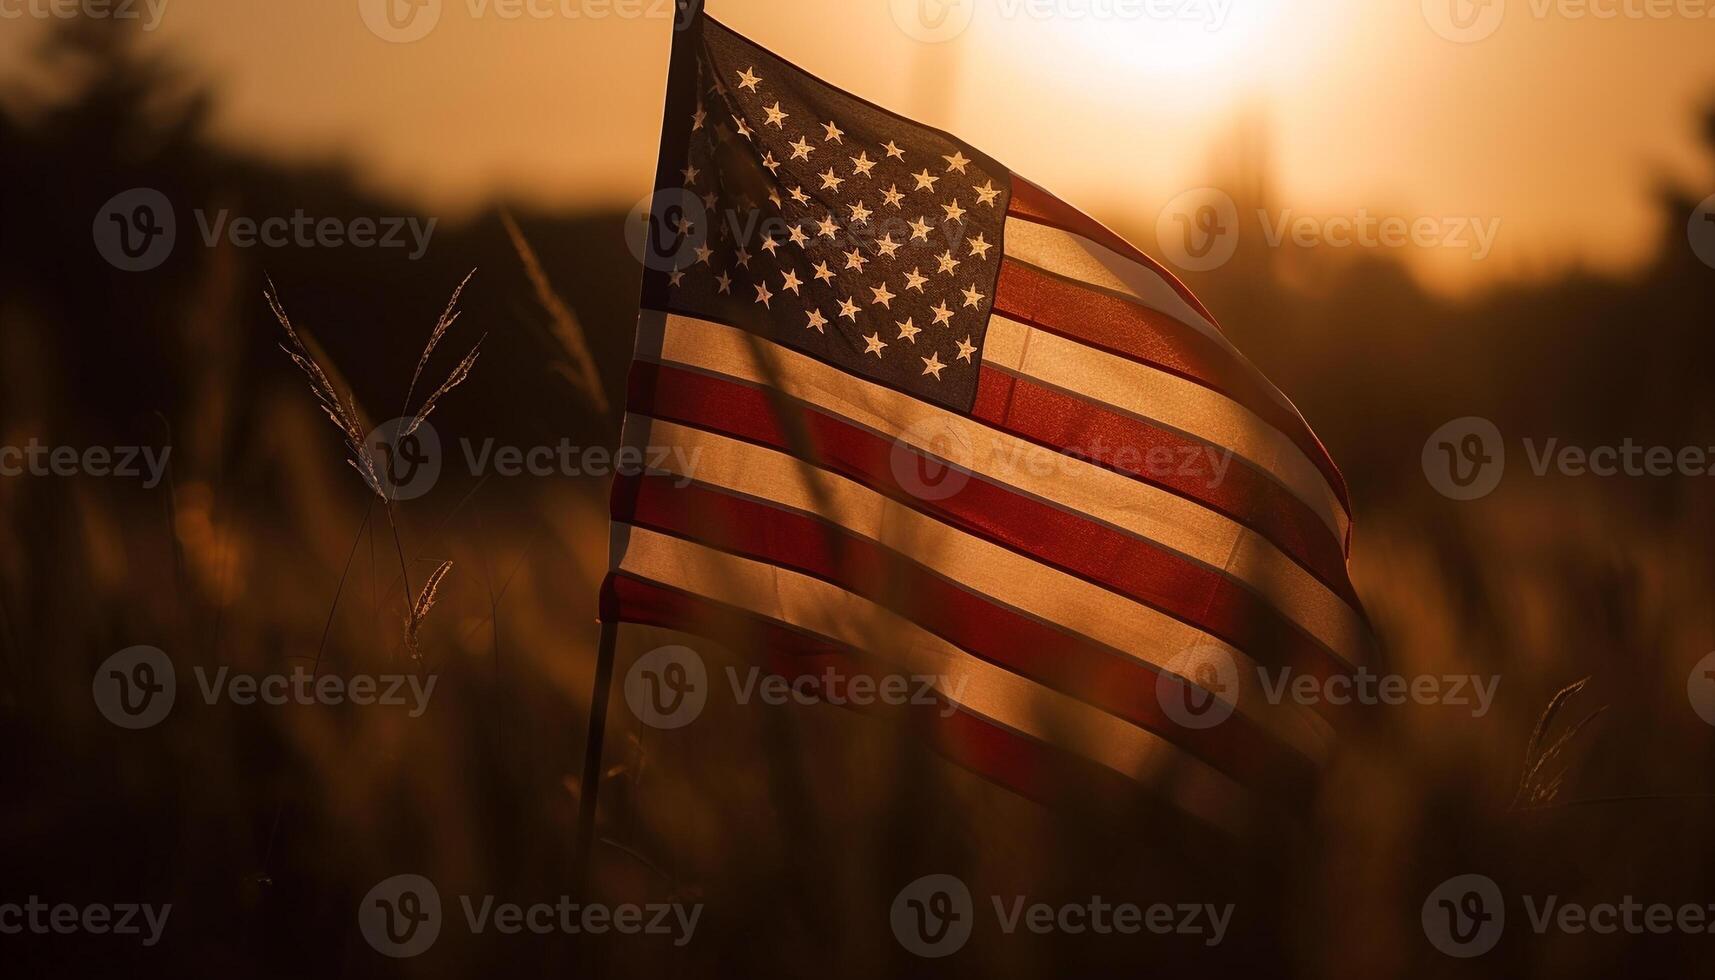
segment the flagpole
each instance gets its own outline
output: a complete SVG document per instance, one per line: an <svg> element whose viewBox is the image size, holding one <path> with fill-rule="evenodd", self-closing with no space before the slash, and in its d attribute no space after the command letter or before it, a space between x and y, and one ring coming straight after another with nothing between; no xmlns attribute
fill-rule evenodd
<svg viewBox="0 0 1715 980"><path fill-rule="evenodd" d="M618 627L608 602L609 581L603 584L601 625L580 785L578 820L573 844L572 891L580 903L587 902L600 787L606 722L611 691ZM668 185L686 149L681 144L669 145L665 120L677 104L688 114L696 99L694 73L687 67L694 64L703 0L681 0L676 4L663 110L663 135L653 187L658 191ZM646 268L641 300L649 295L650 285ZM610 568L616 553L610 545Z"/></svg>
<svg viewBox="0 0 1715 980"><path fill-rule="evenodd" d="M601 626L582 772L580 783L579 812L573 851L573 893L581 904L586 900L601 778L606 718L610 697L617 636L617 624L604 617Z"/></svg>

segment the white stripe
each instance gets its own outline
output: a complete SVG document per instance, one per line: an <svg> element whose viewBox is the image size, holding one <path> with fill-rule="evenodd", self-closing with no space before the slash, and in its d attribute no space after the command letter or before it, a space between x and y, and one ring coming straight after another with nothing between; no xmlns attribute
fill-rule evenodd
<svg viewBox="0 0 1715 980"><path fill-rule="evenodd" d="M1330 724L1312 710L1293 703L1271 706L1253 660L1228 644L1149 607L943 523L846 478L802 463L790 455L713 433L639 415L626 416L627 445L676 449L656 463L656 471L819 517L910 558L960 586L1038 619L1082 634L1154 668L1180 673L1189 656L1216 652L1236 667L1238 690L1224 694L1239 712L1310 760L1323 762L1334 738Z"/></svg>
<svg viewBox="0 0 1715 980"><path fill-rule="evenodd" d="M1103 289L1130 295L1146 306L1193 327L1221 345L1259 378L1264 388L1279 404L1297 413L1290 400L1251 365L1218 328L1193 307L1159 273L1084 236L1011 215L1006 219L1004 251L1008 257L1057 275Z"/></svg>
<svg viewBox="0 0 1715 980"><path fill-rule="evenodd" d="M1174 375L1035 328L995 313L990 320L983 351L983 362L1098 402L1103 408L1164 425L1216 446L1225 448L1264 471L1312 509L1330 529L1337 547L1344 541L1349 518L1325 476L1291 439L1238 403L1217 392Z"/></svg>
<svg viewBox="0 0 1715 980"><path fill-rule="evenodd" d="M902 444L1003 485L1189 557L1244 584L1347 661L1357 663L1363 647L1363 627L1349 606L1266 539L1209 508L1104 468L1037 446L922 400L875 385L782 346L727 326L677 314L639 317L639 356L700 369L761 386L777 378L786 394Z"/></svg>
<svg viewBox="0 0 1715 980"><path fill-rule="evenodd" d="M866 600L817 579L639 528L630 528L620 569L639 577L691 593L867 651L886 651L885 658L894 669L934 680L939 693L973 713L1096 762L1145 785L1157 785L1174 795L1176 803L1200 818L1222 826L1241 810L1245 791L1230 778L1154 734L980 660Z"/></svg>

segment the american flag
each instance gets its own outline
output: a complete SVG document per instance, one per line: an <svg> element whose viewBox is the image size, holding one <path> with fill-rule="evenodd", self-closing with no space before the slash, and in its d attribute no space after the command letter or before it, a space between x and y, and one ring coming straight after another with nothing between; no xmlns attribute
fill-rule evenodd
<svg viewBox="0 0 1715 980"><path fill-rule="evenodd" d="M1016 791L1045 801L1092 786L1163 794L1190 814L1220 825L1256 797L1304 799L1328 754L1333 718L1266 693L1264 678L1351 674L1368 636L1346 569L1350 509L1340 473L1295 408L1232 347L1205 307L1166 270L1115 234L968 144L834 88L700 13L675 39L625 430L626 444L650 449L655 468L615 485L611 569L603 594L604 620L753 638L777 671L932 675L948 710L925 714L930 743L950 759Z"/></svg>

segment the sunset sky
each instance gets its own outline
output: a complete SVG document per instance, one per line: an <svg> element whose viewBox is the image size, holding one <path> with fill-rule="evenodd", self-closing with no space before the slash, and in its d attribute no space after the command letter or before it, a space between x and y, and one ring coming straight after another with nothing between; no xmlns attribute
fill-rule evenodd
<svg viewBox="0 0 1715 980"><path fill-rule="evenodd" d="M1473 10L1480 40L1449 40L1448 0L981 0L945 12L970 24L947 42L923 42L918 0L709 0L710 13L811 70L896 110L943 126L1105 220L1129 228L1152 228L1163 205L1183 191L1221 179L1211 165L1244 109L1266 119L1278 203L1296 215L1394 214L1500 222L1493 255L1477 261L1469 248L1412 249L1409 259L1428 282L1453 290L1584 261L1616 272L1641 259L1655 232L1649 182L1664 175L1705 197L1715 180L1698 151L1692 111L1715 93L1715 17L1686 17L1704 4L1685 0L1680 15L1658 20L1624 13L1675 8L1633 0L1509 0ZM649 189L670 29L652 0L530 0L544 16L502 16L521 0L443 0L435 26L422 40L390 44L365 25L361 0L168 0L157 29L144 33L147 45L171 48L219 88L218 133L235 144L304 159L344 156L376 187L452 219L499 193L555 205L631 205ZM30 18L0 20L0 65L11 65L45 22ZM1480 18L1504 9L1498 28ZM1599 20L1586 9L1621 12Z"/></svg>

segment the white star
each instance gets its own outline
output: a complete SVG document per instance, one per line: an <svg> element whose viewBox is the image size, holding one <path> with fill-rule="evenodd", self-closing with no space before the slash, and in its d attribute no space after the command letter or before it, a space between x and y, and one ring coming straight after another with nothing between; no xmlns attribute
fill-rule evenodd
<svg viewBox="0 0 1715 980"><path fill-rule="evenodd" d="M718 292L725 293L730 293L731 279L724 272L717 275L718 288Z"/></svg>
<svg viewBox="0 0 1715 980"><path fill-rule="evenodd" d="M883 282L880 286L871 287L874 295L873 303L890 309L891 300L896 297L887 288Z"/></svg>
<svg viewBox="0 0 1715 980"><path fill-rule="evenodd" d="M941 205L946 214L947 221L960 221L966 212L959 204L956 197L948 204Z"/></svg>
<svg viewBox="0 0 1715 980"><path fill-rule="evenodd" d="M851 158L854 168L854 176L860 176L869 177L876 163L867 159L867 153L860 152L859 156Z"/></svg>
<svg viewBox="0 0 1715 980"><path fill-rule="evenodd" d="M843 133L832 120L826 123L822 124L825 132L824 142L831 141L838 143L843 143Z"/></svg>
<svg viewBox="0 0 1715 980"><path fill-rule="evenodd" d="M670 283L672 286L677 287L681 285L685 274L682 270L675 268L669 273Z"/></svg>
<svg viewBox="0 0 1715 980"><path fill-rule="evenodd" d="M921 173L911 175L917 182L916 186L913 190L922 190L933 191L934 185L940 178L930 174L926 167Z"/></svg>
<svg viewBox="0 0 1715 980"><path fill-rule="evenodd" d="M814 329L820 332L825 332L824 328L828 321L819 311L815 309L808 310L808 318L807 329Z"/></svg>
<svg viewBox="0 0 1715 980"><path fill-rule="evenodd" d="M807 161L814 149L802 136L798 140L789 144L793 151L791 159L796 160L801 159Z"/></svg>
<svg viewBox="0 0 1715 980"><path fill-rule="evenodd" d="M865 207L861 200L849 206L851 214L851 221L854 223L867 223L872 213L870 210Z"/></svg>
<svg viewBox="0 0 1715 980"><path fill-rule="evenodd" d="M756 293L756 302L761 303L766 308L770 308L770 302L773 295L767 288L765 283L759 283L755 285Z"/></svg>
<svg viewBox="0 0 1715 980"><path fill-rule="evenodd" d="M753 141L753 132L750 130L746 121L737 115L733 115L732 117L737 127L738 134L748 140Z"/></svg>
<svg viewBox="0 0 1715 980"><path fill-rule="evenodd" d="M890 258L894 257L900 247L902 247L902 243L897 243L892 240L891 233L889 233L881 240L876 243L877 248L882 255Z"/></svg>
<svg viewBox="0 0 1715 980"><path fill-rule="evenodd" d="M779 242L772 238L772 234L770 233L763 238L761 246L763 250L773 255L779 247Z"/></svg>
<svg viewBox="0 0 1715 980"><path fill-rule="evenodd" d="M858 249L855 248L845 254L847 261L844 269L856 269L861 272L867 260Z"/></svg>
<svg viewBox="0 0 1715 980"><path fill-rule="evenodd" d="M914 221L909 223L912 233L911 239L916 240L920 239L927 242L931 228L925 218L921 216Z"/></svg>
<svg viewBox="0 0 1715 980"><path fill-rule="evenodd" d="M762 162L764 166L773 174L778 174L781 163L775 160L771 151L765 152Z"/></svg>
<svg viewBox="0 0 1715 980"><path fill-rule="evenodd" d="M822 181L822 185L821 189L833 190L837 192L840 185L844 182L844 178L840 178L836 174L831 166L825 173L819 175Z"/></svg>
<svg viewBox="0 0 1715 980"><path fill-rule="evenodd" d="M971 161L963 157L962 152L956 150L955 154L951 156L943 155L943 159L947 161L947 172L957 172L963 175L966 171L966 167Z"/></svg>
<svg viewBox="0 0 1715 980"><path fill-rule="evenodd" d="M809 241L809 236L797 225L792 225L789 230L789 238L793 244L802 247Z"/></svg>
<svg viewBox="0 0 1715 980"><path fill-rule="evenodd" d="M818 224L819 234L828 238L833 239L837 237L838 228L837 224L830 215L822 219Z"/></svg>
<svg viewBox="0 0 1715 980"><path fill-rule="evenodd" d="M796 295L801 295L800 291L801 281L794 270L786 270L783 274L783 281L782 290L790 290Z"/></svg>
<svg viewBox="0 0 1715 980"><path fill-rule="evenodd" d="M957 359L963 360L970 364L971 356L976 351L976 347L970 343L970 338L967 334L967 337L958 342L958 350Z"/></svg>
<svg viewBox="0 0 1715 980"><path fill-rule="evenodd" d="M768 115L764 125L770 124L774 125L778 128L783 129L783 122L790 114L782 111L780 102L776 101L772 107L765 107L765 111Z"/></svg>
<svg viewBox="0 0 1715 980"><path fill-rule="evenodd" d="M938 272L942 272L952 274L961 261L953 257L950 250L937 257L939 264Z"/></svg>
<svg viewBox="0 0 1715 980"><path fill-rule="evenodd" d="M810 196L803 192L800 186L794 186L789 195L799 204L808 204L811 200Z"/></svg>
<svg viewBox="0 0 1715 980"><path fill-rule="evenodd" d="M904 321L896 323L899 333L898 339L913 343L915 342L915 337L922 329L914 325L913 318L909 317Z"/></svg>
<svg viewBox="0 0 1715 980"><path fill-rule="evenodd" d="M891 140L882 146L888 156L899 159L902 163L904 160L904 152L902 148L898 147L894 141Z"/></svg>
<svg viewBox="0 0 1715 980"><path fill-rule="evenodd" d="M898 191L896 183L883 193L885 205L900 208L905 195Z"/></svg>
<svg viewBox="0 0 1715 980"><path fill-rule="evenodd" d="M697 261L712 264L710 261L714 250L708 248L705 244L696 246L694 251L697 256Z"/></svg>
<svg viewBox="0 0 1715 980"><path fill-rule="evenodd" d="M750 253L745 248L741 247L737 251L736 258L736 262L738 266L748 269L748 263L751 257Z"/></svg>
<svg viewBox="0 0 1715 980"><path fill-rule="evenodd" d="M846 317L855 323L856 319L856 315L859 311L859 305L849 298L841 299L840 306L840 311L839 315Z"/></svg>
<svg viewBox="0 0 1715 980"><path fill-rule="evenodd" d="M834 281L835 275L829 268L826 261L813 263L814 278L818 279L830 284Z"/></svg>
<svg viewBox="0 0 1715 980"><path fill-rule="evenodd" d="M924 364L923 376L933 374L937 380L941 380L941 372L947 365L939 362L937 353L932 352L930 356L926 358L920 358Z"/></svg>
<svg viewBox="0 0 1715 980"><path fill-rule="evenodd" d="M776 209L783 209L783 201L780 196L777 188L771 188L768 195L771 203Z"/></svg>
<svg viewBox="0 0 1715 980"><path fill-rule="evenodd" d="M682 171L684 182L687 186L695 182L701 171L693 165L688 164Z"/></svg>
<svg viewBox="0 0 1715 980"><path fill-rule="evenodd" d="M705 208L711 211L715 210L718 200L718 196L715 192L711 191L701 196L703 201Z"/></svg>
<svg viewBox="0 0 1715 980"><path fill-rule="evenodd" d="M753 66L741 72L738 72L740 88L756 92L758 83L763 79L753 73Z"/></svg>
<svg viewBox="0 0 1715 980"><path fill-rule="evenodd" d="M993 246L986 242L983 234L979 233L971 240L967 244L970 246L970 255L978 255L986 261L987 251L993 247Z"/></svg>
<svg viewBox="0 0 1715 980"><path fill-rule="evenodd" d="M927 277L921 275L918 268L914 268L911 272L906 274L907 282L907 290L914 289L920 293L924 292L923 285L928 281Z"/></svg>
<svg viewBox="0 0 1715 980"><path fill-rule="evenodd" d="M964 306L981 309L981 305L986 296L973 285L962 291L964 299Z"/></svg>
<svg viewBox="0 0 1715 980"><path fill-rule="evenodd" d="M874 353L880 359L882 349L889 345L879 339L879 332L864 336L867 345L865 353Z"/></svg>
<svg viewBox="0 0 1715 980"><path fill-rule="evenodd" d="M707 118L707 112L700 104L693 116L693 132L698 131L702 129Z"/></svg>
<svg viewBox="0 0 1715 980"><path fill-rule="evenodd" d="M676 219L675 230L678 235L684 236L688 236L694 228L694 224L685 216L682 214Z"/></svg>
<svg viewBox="0 0 1715 980"><path fill-rule="evenodd" d="M979 204L994 206L995 200L1001 191L993 187L992 181L987 181L983 186L975 189L979 199Z"/></svg>
<svg viewBox="0 0 1715 980"><path fill-rule="evenodd" d="M954 315L954 311L946 305L945 301L943 300L931 309L934 314L934 325L939 325L943 323L950 323Z"/></svg>

